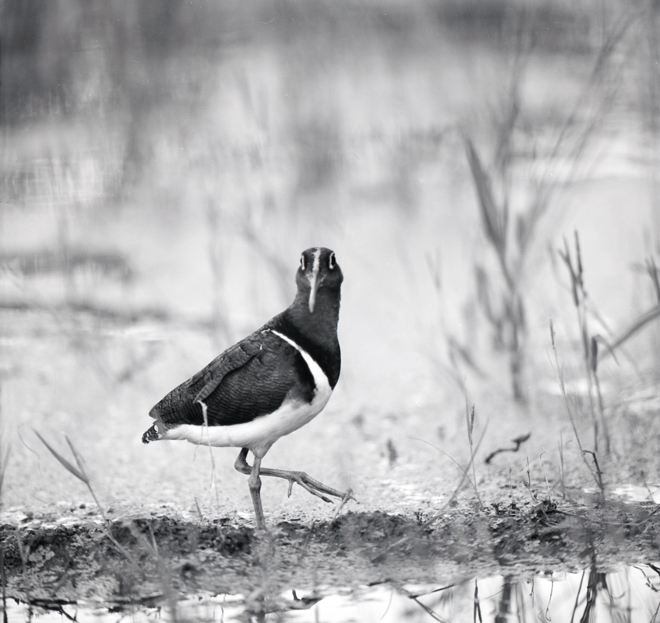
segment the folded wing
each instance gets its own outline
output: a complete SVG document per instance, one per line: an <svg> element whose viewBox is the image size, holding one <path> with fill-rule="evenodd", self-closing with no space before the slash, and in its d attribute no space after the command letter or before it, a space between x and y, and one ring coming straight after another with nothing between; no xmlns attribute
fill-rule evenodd
<svg viewBox="0 0 660 623"><path fill-rule="evenodd" d="M266 329L254 333L221 354L198 373L174 389L151 409L150 415L167 425L174 426L184 424L201 425L205 423L202 403L206 404L206 416L209 426L224 426L248 422L276 410L286 400L313 400L315 387L314 380L303 358L295 348Z"/></svg>

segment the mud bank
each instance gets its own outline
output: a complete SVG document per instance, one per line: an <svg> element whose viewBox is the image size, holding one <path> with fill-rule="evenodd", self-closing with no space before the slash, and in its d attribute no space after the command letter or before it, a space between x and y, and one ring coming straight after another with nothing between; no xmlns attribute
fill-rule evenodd
<svg viewBox="0 0 660 623"><path fill-rule="evenodd" d="M194 594L269 595L287 591L362 585L447 582L494 574L515 575L591 567L605 570L621 563L650 562L660 560L660 515L656 506L612 504L591 507L545 501L537 503L457 507L438 517L400 515L381 512L348 513L331 522L306 522L303 517L277 523L268 534L256 533L249 522L225 518L210 520L154 512L105 522L91 512L73 509L58 516L27 514L15 510L0 526L4 596L35 605L87 603L152 605Z"/></svg>

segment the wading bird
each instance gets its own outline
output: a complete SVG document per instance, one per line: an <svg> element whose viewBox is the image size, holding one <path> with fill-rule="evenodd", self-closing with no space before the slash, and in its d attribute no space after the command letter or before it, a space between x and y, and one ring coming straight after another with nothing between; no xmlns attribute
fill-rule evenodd
<svg viewBox="0 0 660 623"><path fill-rule="evenodd" d="M199 372L173 390L152 408L149 415L157 421L142 435L143 444L158 440L186 440L192 443L242 448L234 466L240 473L249 474L248 484L255 511L257 529L266 529L260 494L261 484L260 475L277 477L289 480L289 495L294 482L329 503L328 495L340 498L343 504L352 497L351 491L341 492L325 485L303 472L261 468L261 460L275 441L308 423L325 407L339 378L341 359L337 331L343 275L332 250L312 247L302 253L296 277L297 293L292 305L273 318L261 328L225 351ZM247 463L248 450L254 455L253 466Z"/></svg>

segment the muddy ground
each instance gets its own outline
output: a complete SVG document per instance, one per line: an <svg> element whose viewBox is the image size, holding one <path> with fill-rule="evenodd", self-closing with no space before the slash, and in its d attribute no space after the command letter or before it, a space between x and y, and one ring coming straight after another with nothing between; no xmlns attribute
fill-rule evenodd
<svg viewBox="0 0 660 623"><path fill-rule="evenodd" d="M242 594L249 609L262 612L282 608L280 596L286 592L295 596L289 608L305 608L333 588L381 584L449 584L473 577L496 575L515 576L590 568L608 570L625 563L649 563L660 559L660 514L654 504L625 504L617 502L526 500L521 496L507 496L507 503L460 501L435 516L344 510L335 520L311 521L302 516L272 525L268 534L254 532L252 521L224 518L210 520L183 514L165 506L103 521L95 508L83 505L37 515L16 510L4 513L0 533L3 561L3 595L32 605L56 609L64 605L85 602L120 608L127 605L164 606L188 595ZM310 596L301 600L293 591Z"/></svg>

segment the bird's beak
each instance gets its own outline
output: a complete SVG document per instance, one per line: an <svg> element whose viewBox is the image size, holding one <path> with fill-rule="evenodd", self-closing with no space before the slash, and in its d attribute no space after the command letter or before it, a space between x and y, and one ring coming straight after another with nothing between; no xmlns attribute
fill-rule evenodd
<svg viewBox="0 0 660 623"><path fill-rule="evenodd" d="M318 266L315 266L312 273L309 278L310 284L311 286L309 300L309 309L310 313L313 313L315 305L317 291L318 289L318 277L319 271Z"/></svg>

